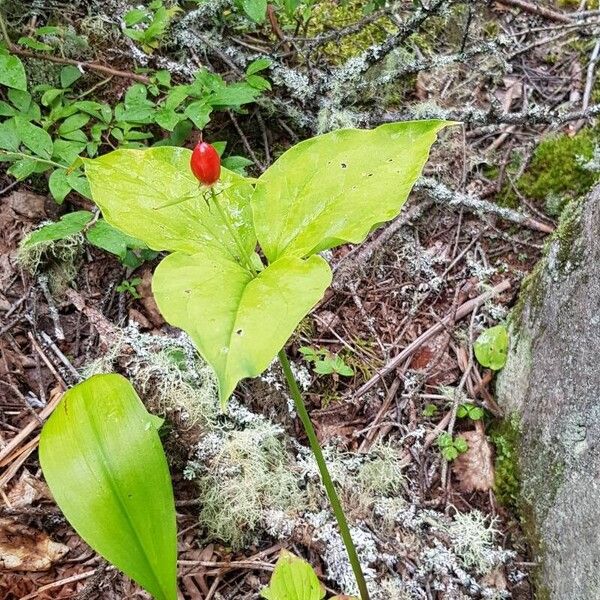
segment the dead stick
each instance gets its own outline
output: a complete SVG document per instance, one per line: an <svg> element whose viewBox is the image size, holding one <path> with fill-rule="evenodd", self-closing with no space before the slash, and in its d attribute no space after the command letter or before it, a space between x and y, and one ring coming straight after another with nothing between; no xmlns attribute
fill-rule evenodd
<svg viewBox="0 0 600 600"><path fill-rule="evenodd" d="M27 438L40 424L40 420L43 421L48 418L62 397L62 393L56 393L47 405L39 414L39 419L33 419L27 423L19 433L15 437L11 439L5 447L0 450L0 463L16 449L23 440Z"/></svg>
<svg viewBox="0 0 600 600"><path fill-rule="evenodd" d="M525 12L563 23L570 23L574 20L570 16L562 12L556 11L539 4L539 2L535 3L529 2L525 0L496 0L498 4L519 8Z"/></svg>
<svg viewBox="0 0 600 600"><path fill-rule="evenodd" d="M356 391L353 398L355 400L361 397L373 387L384 377L391 372L401 363L414 353L423 344L438 333L454 322L460 320L494 296L507 290L511 287L510 280L504 280L493 288L477 297L466 302L459 307L454 314L450 314L426 331L389 362L376 374Z"/></svg>
<svg viewBox="0 0 600 600"><path fill-rule="evenodd" d="M72 65L81 69L85 68L110 75L129 79L147 84L150 83L150 79L146 76L116 69L98 63L92 62L78 61L74 59L65 58L35 53L28 50L25 50L11 45L10 51L14 54L22 57L46 61L58 64Z"/></svg>

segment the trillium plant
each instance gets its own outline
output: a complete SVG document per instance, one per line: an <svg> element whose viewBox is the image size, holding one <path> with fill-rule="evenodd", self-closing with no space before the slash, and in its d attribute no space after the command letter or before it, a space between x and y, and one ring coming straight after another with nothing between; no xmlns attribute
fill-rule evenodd
<svg viewBox="0 0 600 600"><path fill-rule="evenodd" d="M191 151L185 148L159 147L140 150L121 149L84 163L93 198L109 224L167 254L155 271L151 288L164 319L187 332L216 376L220 402L224 412L239 380L260 375L278 357L298 415L304 427L350 559L362 600L368 600L368 591L350 531L284 347L300 321L319 303L332 279L331 269L320 253L346 243L360 243L377 226L396 217L423 168L438 132L449 123L437 120L385 124L373 130L345 129L308 139L286 151L257 179L246 178L221 167L217 151L203 140ZM92 378L70 391L43 431L41 446L42 467L59 504L78 532L96 549L161 600L176 600L174 509L165 459L154 459L154 477L138 461L125 467L112 454L124 440L109 442L110 419L127 418L129 431L137 432L139 458L159 444L156 418L148 415L128 382L116 374ZM118 497L107 504L103 519L91 524L85 522L83 500L73 509L75 490L68 491L66 475L83 443L69 440L78 434L75 419L86 410L82 421L96 444L108 446L98 461L109 492ZM95 399L111 406L110 418L101 420ZM131 538L130 548L114 549L115 544ZM150 486L162 486L168 490L153 495ZM97 468L80 459L79 470ZM127 514L144 506L143 516ZM145 478L140 495L136 480ZM112 511L127 516L115 520ZM139 564L131 564L135 554Z"/></svg>

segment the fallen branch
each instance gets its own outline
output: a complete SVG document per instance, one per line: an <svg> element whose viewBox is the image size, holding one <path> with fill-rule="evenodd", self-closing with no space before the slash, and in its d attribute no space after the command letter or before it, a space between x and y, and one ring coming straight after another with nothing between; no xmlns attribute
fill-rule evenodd
<svg viewBox="0 0 600 600"><path fill-rule="evenodd" d="M353 71L357 70L362 73L366 72L370 67L379 62L392 51L406 41L410 36L418 31L426 20L435 15L449 4L448 0L433 0L428 7L421 5L410 18L400 25L398 32L394 35L390 36L380 45L376 45L369 48L359 57L350 59L340 70L343 71L349 67Z"/></svg>
<svg viewBox="0 0 600 600"><path fill-rule="evenodd" d="M493 288L477 297L462 304L459 308L431 327L410 344L356 391L353 396L353 400L358 399L370 390L387 375L393 371L427 341L457 321L462 319L493 297L511 288L510 280L504 280Z"/></svg>
<svg viewBox="0 0 600 600"><path fill-rule="evenodd" d="M80 61L73 59L58 57L51 55L40 54L23 49L11 44L10 49L11 53L22 57L40 60L58 64L71 65L78 67L80 70L84 69L88 69L113 76L125 78L147 84L150 83L150 78L144 75L116 69L94 62Z"/></svg>
<svg viewBox="0 0 600 600"><path fill-rule="evenodd" d="M548 234L553 233L555 227L537 220L532 217L513 210L481 199L477 197L452 190L445 185L431 178L425 177L421 177L414 186L416 190L422 191L429 195L434 201L440 204L452 206L459 206L471 212L493 214L505 220L510 221L537 231Z"/></svg>
<svg viewBox="0 0 600 600"><path fill-rule="evenodd" d="M496 0L497 3L502 5L519 8L525 12L538 16L540 16L555 21L565 23L570 23L573 21L572 17L567 14L566 13L554 10L542 5L538 2L534 3L523 0Z"/></svg>
<svg viewBox="0 0 600 600"><path fill-rule="evenodd" d="M418 118L440 119L458 121L467 125L482 127L475 132L468 133L480 135L492 132L499 127L506 125L549 125L558 126L568 122L592 118L600 115L600 104L595 104L583 110L569 111L535 107L525 111L500 113L493 108L486 110L471 108L460 110L445 109L434 105L423 105L415 107L411 111L402 113L392 112L386 113L379 118L369 120L370 125L392 122L411 120Z"/></svg>

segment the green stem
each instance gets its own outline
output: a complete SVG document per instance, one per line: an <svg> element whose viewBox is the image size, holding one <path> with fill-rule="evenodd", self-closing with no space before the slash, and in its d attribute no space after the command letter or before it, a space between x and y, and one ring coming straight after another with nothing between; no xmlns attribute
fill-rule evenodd
<svg viewBox="0 0 600 600"><path fill-rule="evenodd" d="M231 222L225 210L219 201L213 187L210 187L211 191L213 202L217 209L222 220L226 226L231 236L235 242L239 252L240 252L240 256L245 262L247 267L252 274L256 274L256 270L253 265L250 257L246 251L235 227Z"/></svg>
<svg viewBox="0 0 600 600"><path fill-rule="evenodd" d="M54 166L59 168L66 169L66 167L54 161L48 159L44 159L36 156L14 151L0 150L0 155L9 156L13 156L17 158L30 159L42 163Z"/></svg>
<svg viewBox="0 0 600 600"><path fill-rule="evenodd" d="M288 386L293 398L296 411L302 423L308 438L309 444L316 460L322 480L324 486L340 530L341 536L347 551L351 566L359 588L361 600L370 600L365 580L342 506L329 472L315 431L297 383L294 376L288 359L284 349L277 354L284 372Z"/></svg>

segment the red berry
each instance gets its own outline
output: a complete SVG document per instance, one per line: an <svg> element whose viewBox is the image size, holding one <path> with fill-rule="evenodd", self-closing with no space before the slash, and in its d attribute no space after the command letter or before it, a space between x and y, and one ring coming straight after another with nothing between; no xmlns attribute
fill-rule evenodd
<svg viewBox="0 0 600 600"><path fill-rule="evenodd" d="M221 167L219 155L213 146L208 143L202 141L197 144L193 150L190 162L191 169L196 178L204 185L209 186L215 183L220 178Z"/></svg>

